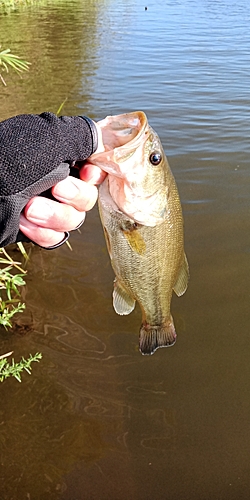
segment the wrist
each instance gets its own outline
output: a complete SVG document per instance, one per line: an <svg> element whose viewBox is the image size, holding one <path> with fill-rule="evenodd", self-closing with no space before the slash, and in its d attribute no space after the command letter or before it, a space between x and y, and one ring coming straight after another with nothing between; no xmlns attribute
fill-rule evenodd
<svg viewBox="0 0 250 500"><path fill-rule="evenodd" d="M99 153L105 151L105 148L103 143L102 132L101 127L94 121L88 117L86 116L78 116L83 119L87 122L89 127L91 131L93 143L93 150L92 154L95 153Z"/></svg>
<svg viewBox="0 0 250 500"><path fill-rule="evenodd" d="M101 127L97 123L93 121L94 126L95 124L97 135L97 147L95 151L95 153L100 153L105 151L105 148L103 143L103 139Z"/></svg>

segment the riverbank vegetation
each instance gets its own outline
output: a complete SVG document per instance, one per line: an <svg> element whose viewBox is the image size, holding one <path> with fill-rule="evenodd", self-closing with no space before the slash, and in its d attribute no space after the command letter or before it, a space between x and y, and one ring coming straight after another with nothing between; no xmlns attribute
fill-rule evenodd
<svg viewBox="0 0 250 500"><path fill-rule="evenodd" d="M7 329L12 327L12 319L15 314L23 312L25 305L20 299L20 288L26 284L24 279L26 272L20 267L21 263L16 261L8 254L4 248L0 248L0 325ZM9 352L0 356L0 382L2 382L7 378L12 376L21 382L21 373L25 371L30 374L31 372L31 363L39 361L42 357L41 353L36 353L34 356L30 354L28 359L22 358L20 362L15 362L13 358L10 364L7 359L13 352ZM10 48L0 51L0 81L6 87L6 75L12 70L19 74L29 69L30 63L11 53ZM22 253L25 253L23 246L19 243ZM13 2L4 2L8 4Z"/></svg>
<svg viewBox="0 0 250 500"><path fill-rule="evenodd" d="M14 9L17 7L28 4L35 3L36 0L0 0L0 8L3 8L1 9L7 11L13 9Z"/></svg>
<svg viewBox="0 0 250 500"><path fill-rule="evenodd" d="M42 353L37 353L34 355L30 355L28 359L22 358L20 362L16 363L13 358L10 364L7 360L7 358L12 355L12 351L1 356L0 357L0 382L3 382L6 378L13 377L21 383L21 375L24 370L29 374L31 374L32 366L31 368L31 363L35 362L39 362L42 357Z"/></svg>
<svg viewBox="0 0 250 500"><path fill-rule="evenodd" d="M52 2L52 3L59 0L0 0L0 12L1 14L1 10L4 14L6 14L10 12L26 6L39 4L47 2Z"/></svg>
<svg viewBox="0 0 250 500"><path fill-rule="evenodd" d="M25 309L25 304L20 302L20 287L25 285L24 277L26 273L20 266L20 262L14 261L4 248L0 248L0 321L0 325L4 326L4 328L12 327L11 321L14 315L21 312Z"/></svg>
<svg viewBox="0 0 250 500"><path fill-rule="evenodd" d="M21 59L20 57L15 55L11 53L10 48L3 50L0 53L0 79L4 86L6 86L7 85L5 79L3 75L3 73L8 74L10 69L12 69L17 73L22 73L23 71L27 71L29 68L30 63Z"/></svg>
<svg viewBox="0 0 250 500"><path fill-rule="evenodd" d="M12 327L12 319L15 314L23 312L25 308L25 304L20 299L20 288L26 284L24 279L26 272L20 266L20 262L14 261L4 248L0 248L0 325L7 329ZM30 355L28 359L22 358L20 362L15 362L13 357L10 364L7 359L13 352L9 352L0 356L0 382L3 382L6 378L13 377L21 383L21 373L25 371L30 374L31 372L31 363L39 361L42 357L42 353L37 353L34 355Z"/></svg>

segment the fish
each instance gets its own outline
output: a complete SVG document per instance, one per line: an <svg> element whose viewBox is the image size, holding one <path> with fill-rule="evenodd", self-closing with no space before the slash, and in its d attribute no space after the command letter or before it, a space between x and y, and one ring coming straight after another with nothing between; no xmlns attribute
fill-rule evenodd
<svg viewBox="0 0 250 500"><path fill-rule="evenodd" d="M111 264L115 274L113 294L113 307L118 315L130 315L138 302L142 313L142 322L139 333L139 350L144 355L151 355L159 348L173 345L176 340L176 332L170 309L173 291L180 297L187 289L189 277L189 269L184 247L184 234L182 209L176 183L158 135L149 124L146 115L142 110L118 115L108 116L98 123L102 129L105 152L93 154L88 161L98 166L108 174L99 188L98 206Z"/></svg>

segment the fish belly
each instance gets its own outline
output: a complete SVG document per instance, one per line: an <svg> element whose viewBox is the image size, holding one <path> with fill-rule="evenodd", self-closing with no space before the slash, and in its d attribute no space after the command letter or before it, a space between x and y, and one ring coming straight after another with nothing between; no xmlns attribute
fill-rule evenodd
<svg viewBox="0 0 250 500"><path fill-rule="evenodd" d="M116 276L113 295L113 304L117 314L129 314L133 309L137 300L142 310L142 324L140 332L140 349L143 354L151 354L159 347L171 345L175 342L176 335L172 317L170 311L172 292L183 264L184 259L183 238L183 224L182 213L177 191L173 185L172 198L169 202L166 220L155 227L151 227L137 224L118 209L109 194L108 185L108 179L100 186L99 197L99 210L112 266Z"/></svg>

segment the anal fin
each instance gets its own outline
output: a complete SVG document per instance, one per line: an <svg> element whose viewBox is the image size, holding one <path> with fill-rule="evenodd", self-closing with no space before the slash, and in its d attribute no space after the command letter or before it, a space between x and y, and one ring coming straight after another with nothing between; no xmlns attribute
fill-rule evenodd
<svg viewBox="0 0 250 500"><path fill-rule="evenodd" d="M135 307L135 301L120 284L116 279L114 283L113 298L113 306L116 313L120 315L127 315L131 313Z"/></svg>

